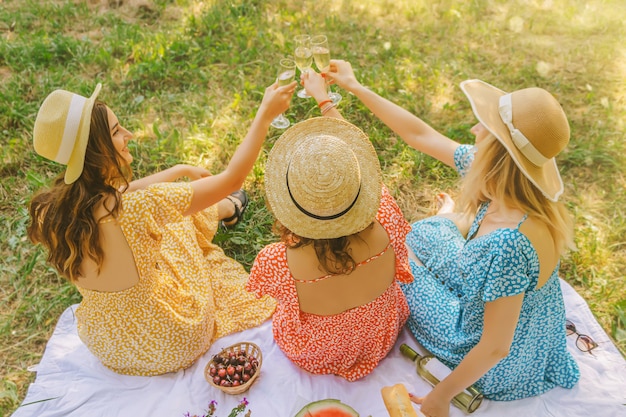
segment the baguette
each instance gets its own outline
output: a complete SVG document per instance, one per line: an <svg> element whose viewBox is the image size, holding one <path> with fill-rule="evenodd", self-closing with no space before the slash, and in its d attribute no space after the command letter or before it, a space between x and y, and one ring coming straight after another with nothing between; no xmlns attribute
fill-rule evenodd
<svg viewBox="0 0 626 417"><path fill-rule="evenodd" d="M422 413L415 410L409 397L409 394L406 388L403 384L395 384L397 385L382 388L381 393L386 407L390 417L423 417Z"/></svg>

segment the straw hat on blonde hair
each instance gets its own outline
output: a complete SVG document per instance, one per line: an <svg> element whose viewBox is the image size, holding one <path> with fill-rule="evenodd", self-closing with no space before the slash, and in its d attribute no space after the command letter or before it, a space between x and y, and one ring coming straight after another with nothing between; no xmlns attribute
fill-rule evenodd
<svg viewBox="0 0 626 417"><path fill-rule="evenodd" d="M90 129L92 108L102 86L98 83L93 93L89 98L64 90L55 90L46 98L40 108L35 121L33 137L34 150L41 156L67 166L64 179L66 184L71 184L79 178L83 170L85 155Z"/></svg>
<svg viewBox="0 0 626 417"><path fill-rule="evenodd" d="M296 124L284 132L272 148L267 160L265 176L266 197L270 208L279 222L297 235L312 239L331 239L354 234L364 229L374 221L380 202L382 184L380 166L376 153L366 134L355 126L343 120L329 117L317 117Z"/></svg>
<svg viewBox="0 0 626 417"><path fill-rule="evenodd" d="M557 100L546 90L534 87L507 93L480 80L468 80L461 83L461 88L470 101L474 114L483 125L501 142L525 176L551 201L556 201L563 192L563 183L556 164L555 158L568 144L570 136L570 129L566 115Z"/></svg>

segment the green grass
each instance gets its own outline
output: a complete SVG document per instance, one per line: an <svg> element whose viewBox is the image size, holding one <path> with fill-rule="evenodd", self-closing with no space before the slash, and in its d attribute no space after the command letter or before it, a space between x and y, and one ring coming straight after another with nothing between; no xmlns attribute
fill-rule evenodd
<svg viewBox="0 0 626 417"><path fill-rule="evenodd" d="M570 118L573 141L558 161L566 184L566 201L575 216L577 250L563 260L561 275L586 299L600 323L622 351L626 351L626 299L623 280L626 269L626 83L626 6L622 0L482 1L446 0L437 2L413 0L332 1L190 0L0 0L0 311L0 415L8 415L20 404L34 375L26 369L38 362L58 317L67 306L81 301L78 292L45 264L45 252L26 241L27 204L32 193L60 172L60 167L33 154L32 128L39 105L51 90L61 88L89 95L98 81L105 85L100 96L134 133L135 175L142 176L179 162L203 165L216 172L223 168L246 131L266 86L274 80L278 58L291 53L294 35L301 33L327 33L333 56L351 61L361 82L423 118L456 140L470 144L474 117L457 84L468 78L480 78L508 91L534 85L548 89L560 100ZM414 152L368 112L355 98L335 87L345 97L339 107L345 117L368 133L379 154L386 181L410 221L431 214L435 193L443 189L455 193L456 174L430 158ZM245 184L253 199L244 226L215 237L230 255L249 267L257 251L274 238L270 231L272 219L263 202L263 168L266 155L280 132L271 131L263 154ZM295 98L286 114L293 122L320 114L312 101Z"/></svg>

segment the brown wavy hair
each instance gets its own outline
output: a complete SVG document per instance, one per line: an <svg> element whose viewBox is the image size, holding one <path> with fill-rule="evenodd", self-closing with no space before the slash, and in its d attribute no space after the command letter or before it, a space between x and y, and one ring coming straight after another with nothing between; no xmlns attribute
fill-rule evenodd
<svg viewBox="0 0 626 417"><path fill-rule="evenodd" d="M106 104L96 100L91 114L89 139L87 144L83 171L78 179L72 184L64 184L64 172L56 178L51 186L36 193L31 200L29 207L31 221L27 230L29 239L35 244L41 243L48 251L47 261L63 276L74 282L81 276L80 265L86 257L93 259L100 268L105 255L101 247L98 223L100 219L93 217L94 210L102 201L112 201L113 205L110 210L106 207L108 216L116 217L122 208L121 193L127 188L131 173L129 167L122 163L122 157L116 150L112 142Z"/></svg>
<svg viewBox="0 0 626 417"><path fill-rule="evenodd" d="M470 169L462 182L459 200L459 210L465 214L474 215L481 204L491 200L497 200L502 201L511 207L516 208L541 221L547 226L553 240L557 253L562 254L569 249L575 249L573 238L573 221L565 205L561 202L554 202L548 199L523 173L517 166L505 147L491 133L477 145L478 149Z"/></svg>
<svg viewBox="0 0 626 417"><path fill-rule="evenodd" d="M349 245L351 236L358 236L358 233L353 235L330 239L312 239L299 236L277 221L273 225L274 232L280 236L280 240L290 248L297 248L309 245L313 245L317 258L325 273L334 275L341 274L350 274L356 267L356 262L350 252Z"/></svg>

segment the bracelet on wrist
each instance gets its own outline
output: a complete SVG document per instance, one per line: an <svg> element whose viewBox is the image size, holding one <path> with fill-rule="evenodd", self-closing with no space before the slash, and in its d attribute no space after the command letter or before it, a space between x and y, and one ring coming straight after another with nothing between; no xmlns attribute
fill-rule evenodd
<svg viewBox="0 0 626 417"><path fill-rule="evenodd" d="M329 99L325 99L327 100L324 100L318 103L318 106L321 110L322 108L325 104L333 102Z"/></svg>
<svg viewBox="0 0 626 417"><path fill-rule="evenodd" d="M327 104L321 109L321 114L323 115L328 112L328 111L336 106L336 104L331 102Z"/></svg>

